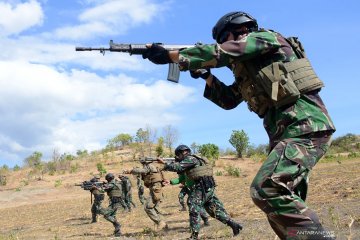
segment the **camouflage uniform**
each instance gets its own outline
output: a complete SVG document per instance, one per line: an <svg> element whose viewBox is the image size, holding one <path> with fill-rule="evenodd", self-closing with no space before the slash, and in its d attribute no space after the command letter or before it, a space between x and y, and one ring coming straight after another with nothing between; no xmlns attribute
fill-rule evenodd
<svg viewBox="0 0 360 240"><path fill-rule="evenodd" d="M144 182L145 187L149 188L150 196L146 198L145 202L144 209L146 213L149 217L156 225L158 230L168 227L166 223L163 219L160 209L160 204L163 198L162 191L162 183L163 179L162 174L159 168L155 164L151 163L143 163L143 168L134 168L131 170L131 174L136 175L141 175L141 178Z"/></svg>
<svg viewBox="0 0 360 240"><path fill-rule="evenodd" d="M105 185L103 191L105 191L109 197L109 202L110 200L109 206L106 208L101 208L99 212L99 214L103 215L105 219L112 223L113 224L115 229L114 234L119 236L120 232L120 223L117 221L116 216L117 211L120 206L121 208L122 192L122 187L120 182L115 179L114 179Z"/></svg>
<svg viewBox="0 0 360 240"><path fill-rule="evenodd" d="M195 183L189 179L187 179L185 174L179 174L179 177L177 178L171 179L170 182L171 185L176 185L180 183L183 184L181 190L178 195L179 201L179 202L182 207L181 211L186 211L185 201L184 200L186 195L189 195L191 191L189 187L190 186L191 186ZM205 209L203 207L200 212L201 219L204 221L204 225L207 226L209 225L208 218L208 214L207 214ZM188 205L192 204L188 202L187 202Z"/></svg>
<svg viewBox="0 0 360 240"><path fill-rule="evenodd" d="M98 222L97 221L97 213L98 215L102 207L101 206L102 202L104 199L104 193L100 191L97 189L93 189L90 191L94 198L94 200L91 208L92 218L92 223Z"/></svg>
<svg viewBox="0 0 360 240"><path fill-rule="evenodd" d="M121 176L120 178L122 185L123 196L125 204L128 210L131 211L131 206L136 207L132 200L132 194L131 187L132 187L130 179L126 176Z"/></svg>
<svg viewBox="0 0 360 240"><path fill-rule="evenodd" d="M137 178L137 182L138 196L141 203L143 205L145 201L144 192L144 187L143 182L141 178L141 175L137 175L136 178Z"/></svg>
<svg viewBox="0 0 360 240"><path fill-rule="evenodd" d="M281 239L286 239L291 228L301 228L305 230L323 229L315 212L309 209L305 202L309 172L330 147L330 138L335 129L322 100L318 94L319 90L300 94L300 98L289 104L280 107L270 106L259 117L263 118L263 124L268 134L270 143L270 153L255 177L251 185L251 196L255 204L266 213L271 226ZM281 63L292 62L298 58L293 49L282 35L273 31L261 30L238 36L236 40L227 41L221 44L205 45L184 49L179 52L179 63L182 70L193 70L203 68L210 68L229 67L234 72L235 80L229 87L214 77L211 86L205 85L204 97L225 109L233 109L243 101L247 100L250 110L254 111L256 106L250 101L245 99L246 93L245 88L241 87L244 82L249 80L249 69L253 66L267 66L274 63ZM253 83L252 87L256 86L254 80L250 79Z"/></svg>
<svg viewBox="0 0 360 240"><path fill-rule="evenodd" d="M187 181L187 185L190 191L189 190L188 204L189 208L190 228L192 233L193 239L197 239L198 234L200 230L201 213L204 208L211 217L215 218L225 224L231 226L234 222L226 211L222 202L218 198L215 193L215 182L212 176L205 176L193 181ZM165 163L164 168L165 171L171 171L179 173L183 173L187 175L189 171L193 169L203 165L203 163L197 158L192 155L187 155L184 159L179 162Z"/></svg>

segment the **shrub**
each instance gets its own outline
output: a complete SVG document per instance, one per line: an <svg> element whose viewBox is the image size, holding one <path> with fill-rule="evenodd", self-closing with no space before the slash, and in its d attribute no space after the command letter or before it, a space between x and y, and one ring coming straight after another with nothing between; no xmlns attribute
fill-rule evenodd
<svg viewBox="0 0 360 240"><path fill-rule="evenodd" d="M229 176L241 177L240 176L241 171L240 168L231 166L227 166L226 168L225 166L225 170Z"/></svg>

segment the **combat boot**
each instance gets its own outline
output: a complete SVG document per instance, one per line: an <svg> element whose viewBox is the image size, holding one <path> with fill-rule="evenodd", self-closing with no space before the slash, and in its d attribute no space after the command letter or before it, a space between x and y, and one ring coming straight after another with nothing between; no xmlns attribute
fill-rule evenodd
<svg viewBox="0 0 360 240"><path fill-rule="evenodd" d="M204 226L210 226L210 224L208 218L204 218L203 220L204 222Z"/></svg>
<svg viewBox="0 0 360 240"><path fill-rule="evenodd" d="M98 216L94 215L93 214L91 223L96 223L97 221L97 217Z"/></svg>
<svg viewBox="0 0 360 240"><path fill-rule="evenodd" d="M114 222L113 224L115 228L114 232L114 236L117 237L121 236L120 227L122 226L118 223L120 222L115 221L117 222Z"/></svg>
<svg viewBox="0 0 360 240"><path fill-rule="evenodd" d="M182 209L181 207L180 211L187 211L187 209L185 205L186 204L182 204Z"/></svg>
<svg viewBox="0 0 360 240"><path fill-rule="evenodd" d="M226 223L226 224L231 227L233 232L233 236L237 236L243 228L240 224L231 219Z"/></svg>
<svg viewBox="0 0 360 240"><path fill-rule="evenodd" d="M156 225L156 229L154 230L159 231L168 229L168 226L166 222L162 220L157 224Z"/></svg>
<svg viewBox="0 0 360 240"><path fill-rule="evenodd" d="M189 240L198 240L199 239L198 236L199 233L197 232L192 232L191 236L188 238L186 239Z"/></svg>

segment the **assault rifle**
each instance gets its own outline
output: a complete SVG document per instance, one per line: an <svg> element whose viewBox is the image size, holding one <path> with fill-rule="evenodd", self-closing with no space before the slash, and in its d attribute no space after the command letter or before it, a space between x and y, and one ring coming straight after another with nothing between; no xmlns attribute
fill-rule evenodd
<svg viewBox="0 0 360 240"><path fill-rule="evenodd" d="M157 162L157 159L159 158L155 157L142 157L144 158L140 158L139 161L142 162L146 162L148 163L153 162ZM175 158L160 158L166 162L171 163L171 162L175 162Z"/></svg>
<svg viewBox="0 0 360 240"><path fill-rule="evenodd" d="M90 190L94 187L101 188L107 183L103 182L97 182L85 181L81 183L76 183L75 186L79 186L85 190Z"/></svg>
<svg viewBox="0 0 360 240"><path fill-rule="evenodd" d="M146 52L148 48L147 49L146 44L129 44L115 43L111 39L109 43L110 48L96 47L97 48L89 47L76 47L75 50L78 51L100 51L104 56L106 51L115 52L126 52L130 54L131 55L141 55ZM178 63L170 63L168 73L167 80L177 83L179 82L180 71L178 65ZM167 45L160 43L155 43L159 45L160 45L166 49L171 51L172 50L178 50L186 48L193 47L197 45L201 45L201 43L198 43L194 45Z"/></svg>

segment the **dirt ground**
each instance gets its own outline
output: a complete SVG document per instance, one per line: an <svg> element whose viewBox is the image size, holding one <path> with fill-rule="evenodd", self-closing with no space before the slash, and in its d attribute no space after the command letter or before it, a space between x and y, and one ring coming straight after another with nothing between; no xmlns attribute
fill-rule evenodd
<svg viewBox="0 0 360 240"><path fill-rule="evenodd" d="M187 212L179 212L180 207L177 196L180 188L176 186L168 186L164 188L164 201L162 205L162 211L169 225L169 230L158 233L152 232L154 225L147 217L137 197L136 186L133 191L133 198L138 206L130 213L125 213L119 210L117 216L122 226L123 237L113 238L113 226L103 218L99 218L99 222L95 224L90 224L91 218L90 205L90 193L74 186L74 182L81 182L89 179L96 168L90 165L82 167L79 173L50 176L46 175L43 180L33 180L27 183L23 180L26 173L16 173L8 179L9 185L0 188L0 240L11 239L143 239L186 239L189 235ZM349 160L327 163L320 162L313 170L310 179L308 199L308 205L317 212L324 226L335 233L338 239L351 240L360 239L360 172L359 167L360 159ZM252 202L249 195L249 185L261 164L246 159L244 160L218 160L215 172L223 172L223 176L215 176L218 185L217 190L217 195L224 203L225 207L232 217L243 225L244 229L239 236L232 239L262 240L267 239L272 240L277 239L270 227L265 216ZM201 227L201 239L230 239L232 235L231 229L215 219L210 219L210 227ZM131 167L131 165L110 163L106 166L109 172L119 173L125 167ZM229 165L240 168L240 177L226 176L224 168ZM173 173L168 173L167 178L176 177ZM132 181L135 187L135 178L130 177Z"/></svg>

